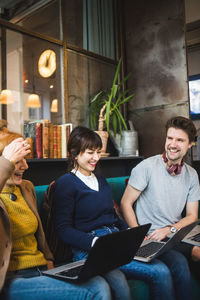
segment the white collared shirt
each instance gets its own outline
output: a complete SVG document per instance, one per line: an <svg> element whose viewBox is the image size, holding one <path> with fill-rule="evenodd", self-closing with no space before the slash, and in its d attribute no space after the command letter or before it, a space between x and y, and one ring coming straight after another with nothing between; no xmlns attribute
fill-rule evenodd
<svg viewBox="0 0 200 300"><path fill-rule="evenodd" d="M99 185L98 181L96 177L92 172L91 175L87 176L82 174L80 171L73 169L71 172L75 174L78 178L84 182L87 186L96 191L99 191Z"/></svg>

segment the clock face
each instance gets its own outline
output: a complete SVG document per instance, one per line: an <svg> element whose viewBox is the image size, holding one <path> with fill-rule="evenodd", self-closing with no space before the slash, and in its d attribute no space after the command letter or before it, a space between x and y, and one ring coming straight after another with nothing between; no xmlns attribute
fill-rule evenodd
<svg viewBox="0 0 200 300"><path fill-rule="evenodd" d="M50 50L46 50L40 55L38 63L38 68L39 74L43 77L47 78L49 77L55 72L56 68L56 55L54 51L49 49Z"/></svg>

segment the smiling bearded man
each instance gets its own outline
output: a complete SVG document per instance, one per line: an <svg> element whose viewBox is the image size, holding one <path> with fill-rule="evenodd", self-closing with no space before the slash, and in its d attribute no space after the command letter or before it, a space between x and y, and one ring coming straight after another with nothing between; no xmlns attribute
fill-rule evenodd
<svg viewBox="0 0 200 300"><path fill-rule="evenodd" d="M147 223L152 223L151 229L147 238L159 241L164 239L170 234L198 219L198 203L200 199L200 192L199 181L197 173L194 169L183 161L183 159L189 149L191 148L196 136L196 129L192 121L183 117L180 116L169 119L166 125L166 135L165 150L163 154L151 157L144 160L133 169L126 189L121 202L121 206L124 217L129 226L133 227ZM184 252L186 248L190 255L195 260L200 260L200 248L196 246L185 246L180 249ZM185 217L182 218L182 213L185 207L186 211ZM134 210L133 210L133 203L135 203Z"/></svg>

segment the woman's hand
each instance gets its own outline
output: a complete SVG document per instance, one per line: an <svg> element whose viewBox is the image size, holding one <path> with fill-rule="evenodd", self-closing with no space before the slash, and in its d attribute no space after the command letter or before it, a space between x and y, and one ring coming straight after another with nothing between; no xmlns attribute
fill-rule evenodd
<svg viewBox="0 0 200 300"><path fill-rule="evenodd" d="M30 145L22 138L18 138L14 140L4 148L2 155L7 159L15 163L21 160L30 153Z"/></svg>

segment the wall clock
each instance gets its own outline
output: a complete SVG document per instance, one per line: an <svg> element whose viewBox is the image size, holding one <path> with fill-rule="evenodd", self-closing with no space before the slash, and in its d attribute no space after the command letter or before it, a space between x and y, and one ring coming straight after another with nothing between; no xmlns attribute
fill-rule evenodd
<svg viewBox="0 0 200 300"><path fill-rule="evenodd" d="M56 68L56 55L54 51L50 49L43 51L39 58L38 63L38 69L39 73L42 77L47 78L49 77L55 72Z"/></svg>

